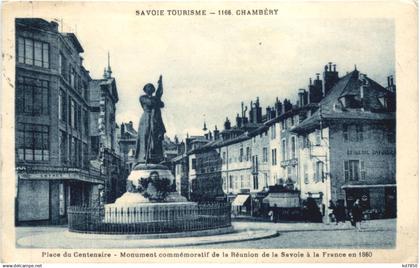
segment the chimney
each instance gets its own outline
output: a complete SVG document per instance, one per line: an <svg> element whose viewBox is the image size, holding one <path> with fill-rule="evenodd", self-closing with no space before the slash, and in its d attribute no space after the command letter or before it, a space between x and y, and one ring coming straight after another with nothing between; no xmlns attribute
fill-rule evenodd
<svg viewBox="0 0 420 268"><path fill-rule="evenodd" d="M298 98L299 96L299 107L302 107L306 105L307 103L307 101L305 99L306 95L305 97L306 90L304 89L299 89Z"/></svg>
<svg viewBox="0 0 420 268"><path fill-rule="evenodd" d="M331 68L331 61L330 63L329 61L328 66L329 67L325 66L323 75L324 83L323 87L324 89L324 96L326 96L338 81L339 79L338 73L336 70L336 64L332 64L333 68Z"/></svg>
<svg viewBox="0 0 420 268"><path fill-rule="evenodd" d="M271 117L271 107L268 106L266 109L266 112L267 120L273 119Z"/></svg>
<svg viewBox="0 0 420 268"><path fill-rule="evenodd" d="M58 32L58 28L59 24L57 22L53 21L50 22L51 28L51 30L55 32Z"/></svg>
<svg viewBox="0 0 420 268"><path fill-rule="evenodd" d="M276 102L275 106L276 112L276 116L278 116L282 114L282 105L283 107L282 103L278 100L278 97L276 97Z"/></svg>
<svg viewBox="0 0 420 268"><path fill-rule="evenodd" d="M242 118L239 116L239 112L236 117L236 126L239 128L243 127L242 126Z"/></svg>
<svg viewBox="0 0 420 268"><path fill-rule="evenodd" d="M387 77L388 82L387 89L392 92L396 92L396 85L394 84L394 80L392 75L391 75Z"/></svg>
<svg viewBox="0 0 420 268"><path fill-rule="evenodd" d="M224 124L224 130L228 130L231 129L231 124L228 118L226 118L226 120Z"/></svg>
<svg viewBox="0 0 420 268"><path fill-rule="evenodd" d="M215 128L213 132L214 138L216 140L218 140L220 135L220 133L218 129L217 130L217 126L215 126Z"/></svg>
<svg viewBox="0 0 420 268"><path fill-rule="evenodd" d="M122 138L125 132L125 126L123 122L121 125L120 134L121 132L121 136Z"/></svg>
<svg viewBox="0 0 420 268"><path fill-rule="evenodd" d="M323 81L319 80L319 76L317 76L317 80L315 80L313 84L311 83L310 82L309 89L309 102L312 103L317 103L321 101L322 97L322 82ZM326 69L329 67L325 66Z"/></svg>
<svg viewBox="0 0 420 268"><path fill-rule="evenodd" d="M360 73L359 75L359 79L361 83L360 88L360 93L361 107L364 108L364 95L366 94L365 90L368 83L367 79L365 74Z"/></svg>
<svg viewBox="0 0 420 268"><path fill-rule="evenodd" d="M292 109L293 107L293 106L290 101L291 100L286 99L285 98L283 102L284 108L284 112L286 112Z"/></svg>
<svg viewBox="0 0 420 268"><path fill-rule="evenodd" d="M131 129L132 127L133 129L133 122L132 121L128 121L130 122L128 123Z"/></svg>

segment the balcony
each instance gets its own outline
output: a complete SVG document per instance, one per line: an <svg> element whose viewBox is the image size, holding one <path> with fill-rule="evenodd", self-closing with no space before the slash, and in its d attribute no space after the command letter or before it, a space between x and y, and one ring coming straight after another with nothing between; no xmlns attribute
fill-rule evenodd
<svg viewBox="0 0 420 268"><path fill-rule="evenodd" d="M296 166L298 164L298 160L297 158L294 158L286 160L280 162L280 165L283 167L292 166Z"/></svg>

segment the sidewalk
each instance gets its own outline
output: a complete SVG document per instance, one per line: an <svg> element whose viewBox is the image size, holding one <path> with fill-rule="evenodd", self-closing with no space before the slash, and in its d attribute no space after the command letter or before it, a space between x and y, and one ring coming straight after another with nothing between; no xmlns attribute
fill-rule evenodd
<svg viewBox="0 0 420 268"><path fill-rule="evenodd" d="M287 232L310 231L320 231L343 230L349 230L354 228L348 220L346 223L340 223L337 225L334 223L324 224L326 223L316 223L294 222L282 222L278 223L257 221L245 221L242 219L239 221L233 221L233 225L235 229L249 230L254 229L268 229L275 230L279 232ZM362 229L366 229L371 231L396 230L396 219L381 219L377 220L362 221Z"/></svg>

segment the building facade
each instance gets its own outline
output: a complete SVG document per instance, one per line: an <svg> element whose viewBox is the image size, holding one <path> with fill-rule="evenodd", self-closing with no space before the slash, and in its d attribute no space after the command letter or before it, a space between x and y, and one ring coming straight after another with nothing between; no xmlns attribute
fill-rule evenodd
<svg viewBox="0 0 420 268"><path fill-rule="evenodd" d="M329 201L342 202L350 209L357 198L359 199L368 217L396 217L396 185L395 102L395 85L389 83L388 90L358 71L354 71L341 78L319 104L318 111L292 130L299 135L303 145L299 153L301 161L301 190L303 194L317 198L323 209L327 210ZM329 215L325 211L324 216Z"/></svg>
<svg viewBox="0 0 420 268"><path fill-rule="evenodd" d="M90 131L89 132L91 143L91 164L99 169L106 179L105 180L103 192L101 194L103 198L102 202L107 203L112 203L126 191L126 180L128 176L128 171L125 163L119 152L120 147L117 138L117 126L115 118L116 112L116 104L119 100L117 87L115 78L113 78L108 55L108 66L104 69L103 79L91 79L89 87Z"/></svg>
<svg viewBox="0 0 420 268"><path fill-rule="evenodd" d="M319 73L314 80L310 79L308 89L300 89L297 94L298 100L294 106L288 98L281 102L276 100L273 107L268 107L263 116L258 100L250 106L249 117L244 116L247 109L242 106L242 114L237 116L235 127L226 119L223 130L201 144L199 149L188 152L188 172L191 182L201 176L201 180L196 180L202 187L195 185L190 191L200 190L200 195L204 195L203 190L212 191L206 180L210 180L210 174L199 170L212 170L221 176L222 189L228 200L241 211L254 213L255 208L262 208L261 202L267 202L269 207L284 206L303 207L307 201L315 202L324 221L330 221L329 201L344 203L349 209L356 199L360 199L364 207L367 217L396 217L395 142L395 94L396 88L392 77L388 77L388 84L385 88L356 70L340 78L334 64L330 63L325 66L321 81ZM206 162L200 158L218 160ZM289 196L287 202L282 198ZM202 161L208 164L202 167Z"/></svg>
<svg viewBox="0 0 420 268"><path fill-rule="evenodd" d="M59 33L58 24L40 19L16 19L16 74L15 89L16 159L17 184L16 203L16 224L37 223L58 224L66 221L67 205L91 205L99 201L99 186L105 182L98 169L90 168L89 161L90 144L89 133L89 84L91 80L89 73L83 66L83 59L80 54L84 51L76 36L72 33Z"/></svg>

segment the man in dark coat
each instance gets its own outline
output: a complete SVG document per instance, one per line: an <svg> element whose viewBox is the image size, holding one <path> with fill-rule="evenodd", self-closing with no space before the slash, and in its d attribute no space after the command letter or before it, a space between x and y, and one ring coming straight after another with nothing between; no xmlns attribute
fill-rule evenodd
<svg viewBox="0 0 420 268"><path fill-rule="evenodd" d="M361 222L363 217L363 213L362 208L360 205L360 200L358 199L357 198L353 205L351 211L351 218L352 224L359 232L361 229Z"/></svg>

